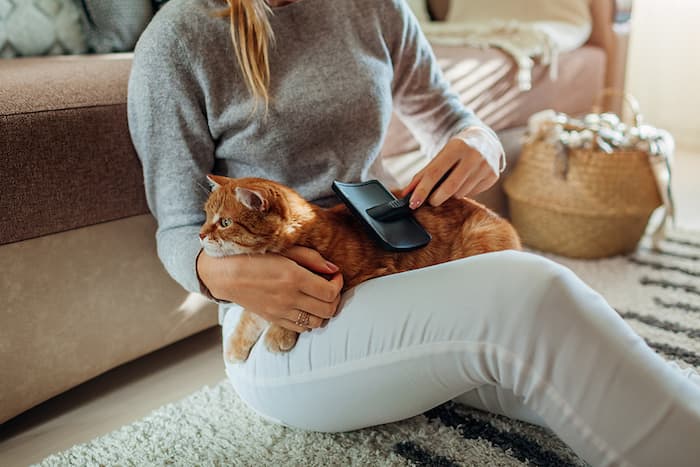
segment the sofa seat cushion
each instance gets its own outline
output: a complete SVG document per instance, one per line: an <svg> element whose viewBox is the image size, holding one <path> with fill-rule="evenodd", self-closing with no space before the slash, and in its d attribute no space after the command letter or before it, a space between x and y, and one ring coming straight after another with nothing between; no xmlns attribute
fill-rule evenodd
<svg viewBox="0 0 700 467"><path fill-rule="evenodd" d="M29 58L0 60L0 169L4 184L0 205L0 245L141 214L147 213L141 168L129 136L126 113L127 82L131 64L131 54Z"/></svg>
<svg viewBox="0 0 700 467"><path fill-rule="evenodd" d="M565 113L576 114L588 111L604 84L606 56L604 50L596 47L587 46L559 55L558 78L553 81L546 66L536 65L533 71L531 91L519 92L516 82L517 66L505 52L491 48L481 49L459 46L433 46L435 53L446 77L465 105L474 110L479 117L496 131L525 125L530 115L541 110L551 108ZM384 156L399 155L419 149L419 144L398 118L394 115L382 152Z"/></svg>

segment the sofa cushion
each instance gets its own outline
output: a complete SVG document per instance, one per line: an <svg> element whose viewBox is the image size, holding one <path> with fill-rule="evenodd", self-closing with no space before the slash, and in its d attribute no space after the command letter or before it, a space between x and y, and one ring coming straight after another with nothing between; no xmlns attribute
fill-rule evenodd
<svg viewBox="0 0 700 467"><path fill-rule="evenodd" d="M48 57L0 60L0 171L3 175L3 186L0 198L0 211L9 215L0 216L0 245L135 215L147 213L141 169L129 136L126 113L127 82L131 64L131 54L114 55Z"/></svg>
<svg viewBox="0 0 700 467"><path fill-rule="evenodd" d="M559 75L556 80L552 80L546 67L539 65L535 66L532 79L533 89L521 93L515 85L517 66L508 55L497 49L479 49L466 47L434 46L434 50L443 71L464 104L474 110L478 116L496 131L525 125L530 115L541 110L551 108L565 113L576 114L590 110L594 100L604 85L606 54L601 48L587 46L559 56ZM403 154L418 149L420 145L398 118L394 115L382 152L383 156Z"/></svg>
<svg viewBox="0 0 700 467"><path fill-rule="evenodd" d="M463 21L483 22L494 18L505 19L513 19L521 21L558 21L573 24L590 24L591 19L589 0L558 0L554 2L550 0L499 0L493 0L486 2L482 0L461 0L450 2L446 22Z"/></svg>

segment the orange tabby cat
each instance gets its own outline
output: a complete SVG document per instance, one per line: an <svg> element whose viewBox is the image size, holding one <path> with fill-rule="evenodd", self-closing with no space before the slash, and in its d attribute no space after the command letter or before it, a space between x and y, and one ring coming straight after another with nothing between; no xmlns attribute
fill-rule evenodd
<svg viewBox="0 0 700 467"><path fill-rule="evenodd" d="M409 252L396 253L383 250L366 234L362 226L342 203L328 210L311 204L290 188L268 180L253 178L234 179L209 175L213 190L205 206L207 219L200 232L204 252L212 257L249 253L282 252L292 246L298 245L315 249L325 258L338 266L343 276L345 290L372 278L424 267L474 255L506 249L521 249L520 241L514 229L508 222L480 204L468 199L450 199L438 207L425 206L415 211L415 216L431 235L432 240L426 247ZM266 321L251 312L244 312L226 347L226 359L232 362L245 361L251 349L267 325ZM289 351L295 344L299 334L271 323L265 339L268 349L274 352Z"/></svg>

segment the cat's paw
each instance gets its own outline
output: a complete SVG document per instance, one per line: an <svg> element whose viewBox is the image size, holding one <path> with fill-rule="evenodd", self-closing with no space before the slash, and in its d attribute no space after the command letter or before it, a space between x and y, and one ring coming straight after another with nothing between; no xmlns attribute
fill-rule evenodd
<svg viewBox="0 0 700 467"><path fill-rule="evenodd" d="M250 353L251 347L231 342L229 346L225 353L225 357L226 361L232 364L244 363L247 359Z"/></svg>
<svg viewBox="0 0 700 467"><path fill-rule="evenodd" d="M292 349L295 345L298 337L298 333L286 329L279 326L274 325L269 328L267 333L265 336L265 343L268 350L274 353L279 353L286 352Z"/></svg>

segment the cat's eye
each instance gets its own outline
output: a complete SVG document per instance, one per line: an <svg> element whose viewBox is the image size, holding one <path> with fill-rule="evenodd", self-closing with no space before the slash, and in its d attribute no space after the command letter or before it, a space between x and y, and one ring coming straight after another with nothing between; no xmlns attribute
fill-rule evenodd
<svg viewBox="0 0 700 467"><path fill-rule="evenodd" d="M221 226L221 227L225 228L229 227L233 223L231 219L229 218L222 218L219 222L219 223Z"/></svg>

